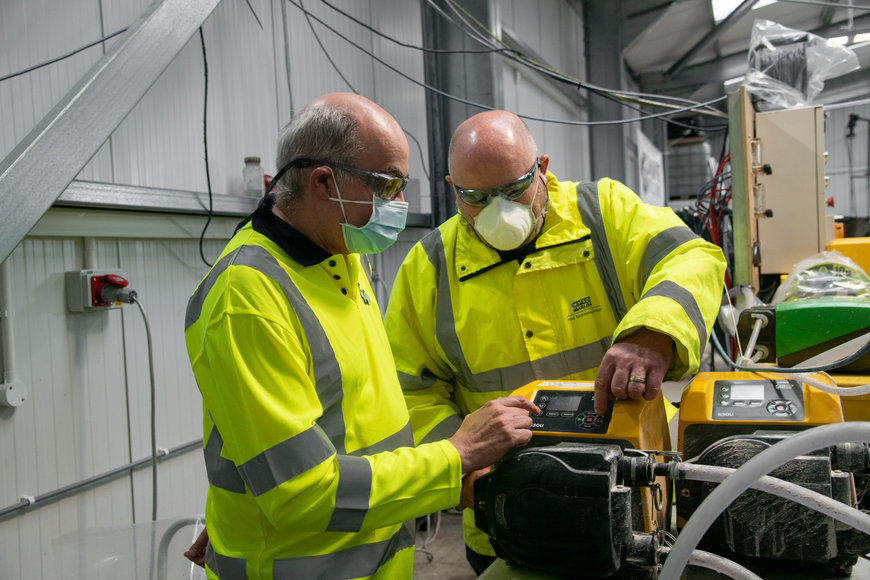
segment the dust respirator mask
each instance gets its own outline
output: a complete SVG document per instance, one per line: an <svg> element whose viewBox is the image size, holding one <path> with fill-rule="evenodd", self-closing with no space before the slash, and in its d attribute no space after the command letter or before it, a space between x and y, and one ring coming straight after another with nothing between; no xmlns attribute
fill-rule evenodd
<svg viewBox="0 0 870 580"><path fill-rule="evenodd" d="M537 226L537 219L532 207L537 196L540 183L538 181L532 203L528 205L507 199L500 195L493 195L488 203L480 213L474 218L473 227L480 237L488 244L497 250L506 251L518 248L532 236Z"/></svg>

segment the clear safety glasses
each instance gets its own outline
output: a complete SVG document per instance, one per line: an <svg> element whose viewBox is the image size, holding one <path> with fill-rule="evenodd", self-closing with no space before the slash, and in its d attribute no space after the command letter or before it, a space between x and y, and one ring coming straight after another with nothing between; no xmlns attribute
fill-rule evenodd
<svg viewBox="0 0 870 580"><path fill-rule="evenodd" d="M466 203L472 206L486 206L488 197L493 196L500 195L512 201L522 196L532 183L538 166L538 158L536 158L534 163L530 170L514 181L497 187L482 189L466 189L453 185L454 189L462 200Z"/></svg>
<svg viewBox="0 0 870 580"><path fill-rule="evenodd" d="M406 187L408 182L408 177L399 177L392 175L360 169L355 167L335 162L327 162L312 162L314 165L320 163L345 171L354 175L361 179L373 192L378 197L388 201L392 201L402 193Z"/></svg>

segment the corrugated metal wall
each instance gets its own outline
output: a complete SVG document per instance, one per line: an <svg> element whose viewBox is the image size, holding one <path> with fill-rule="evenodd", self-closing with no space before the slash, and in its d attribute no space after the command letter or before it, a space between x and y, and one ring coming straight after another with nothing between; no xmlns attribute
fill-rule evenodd
<svg viewBox="0 0 870 580"><path fill-rule="evenodd" d="M864 217L870 216L870 104L865 103L860 105L835 109L826 113L825 124L825 148L828 155L825 171L829 181L826 191L826 196L833 199L833 207L827 207L827 214ZM852 137L847 137L849 119L850 115L856 115L862 119L855 123Z"/></svg>
<svg viewBox="0 0 870 580"><path fill-rule="evenodd" d="M30 396L18 409L0 408L0 511L18 504L23 496L37 497L150 456L150 381L144 322L135 305L92 313L67 312L64 273L85 267L123 269L146 310L153 339L157 446L170 450L202 437L199 395L190 371L183 339L183 315L188 297L207 269L200 259L198 237L205 219L193 216L57 208L50 210L6 262L13 294L0 308L10 317L16 356L10 363ZM410 174L419 181L419 212L429 212L428 140L424 89L405 79L287 3L289 82L280 0L250 0L262 29L244 0L223 1L202 26L208 59L208 154L214 195L235 195L240 191L243 156L260 155L267 173L274 173L275 139L293 107L298 108L323 92L354 89L384 105L421 144L411 143ZM77 179L176 190L206 191L202 115L205 64L197 34L83 170ZM151 473L147 467L69 496L0 515L0 577L11 580L88 576L55 556L69 534L87 534L94 528L128 526L151 519ZM149 4L149 0L14 0L0 3L0 76L46 61L132 24ZM5 156L104 53L99 45L47 67L0 82L0 156ZM498 2L500 24L515 31L554 66L572 75L584 75L580 16L562 0L533 3L505 0ZM158 519L203 513L206 481L199 450L168 457L158 465ZM583 119L573 103L541 79L505 65L504 106L544 118ZM336 6L394 39L417 46L422 43L420 3L400 0L335 1ZM414 79L423 80L423 54L379 37L321 2L306 0L306 8L354 42ZM542 150L553 157L553 168L561 178L582 178L588 169L587 131L566 126L529 122ZM408 230L395 247L374 261L382 282L377 287L382 308L401 258L425 230ZM204 243L204 255L213 260L231 233L234 218L213 219ZM325 58L320 41L339 71Z"/></svg>

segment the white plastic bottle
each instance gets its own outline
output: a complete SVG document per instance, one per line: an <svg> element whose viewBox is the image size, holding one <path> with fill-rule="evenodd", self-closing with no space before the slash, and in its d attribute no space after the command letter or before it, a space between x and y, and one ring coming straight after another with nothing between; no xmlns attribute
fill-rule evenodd
<svg viewBox="0 0 870 580"><path fill-rule="evenodd" d="M265 194L264 181L264 170L260 164L261 160L258 156L244 157L245 164L243 170L243 191L245 196L260 198Z"/></svg>

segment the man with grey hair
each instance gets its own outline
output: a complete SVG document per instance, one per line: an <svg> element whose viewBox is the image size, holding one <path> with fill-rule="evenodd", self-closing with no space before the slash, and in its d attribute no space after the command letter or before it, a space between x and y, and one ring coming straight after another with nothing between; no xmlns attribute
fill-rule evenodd
<svg viewBox="0 0 870 580"><path fill-rule="evenodd" d="M334 93L318 98L295 117L280 136L274 204L270 195L240 227L191 298L187 310L185 337L191 363L203 400L205 462L209 483L206 516L207 531L185 556L204 563L210 578L409 578L413 567L414 518L459 504L462 476L492 463L512 447L524 444L531 438L529 413L538 409L520 397L500 398L468 416L452 438L414 448L408 415L378 308L360 253L376 253L391 245L404 225L406 206L402 193L407 181L409 146L397 122L377 104L354 94Z"/></svg>

